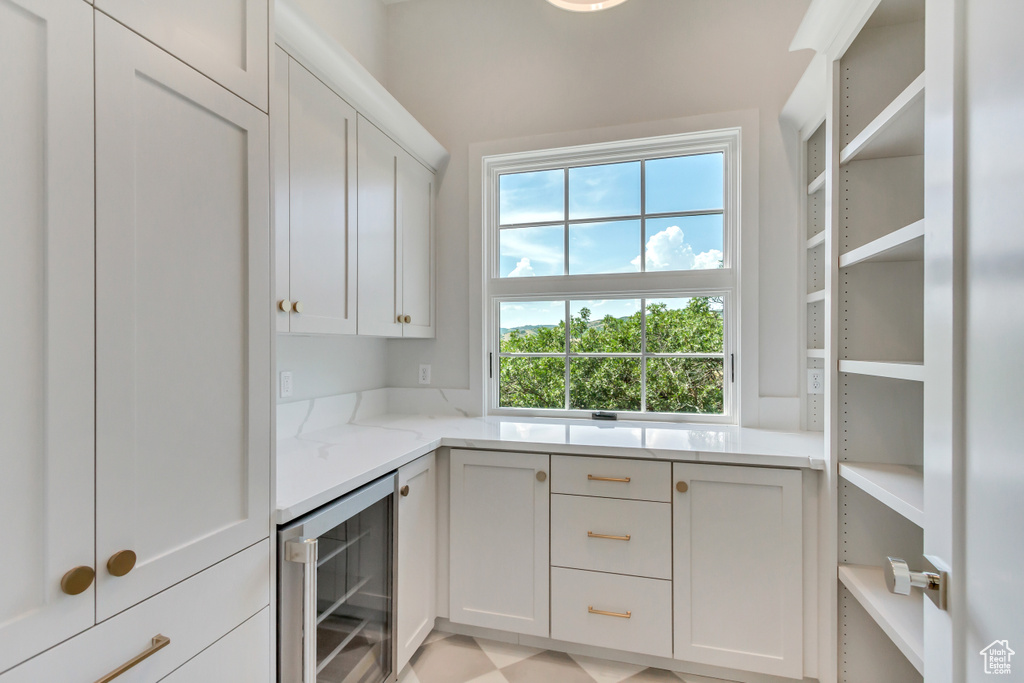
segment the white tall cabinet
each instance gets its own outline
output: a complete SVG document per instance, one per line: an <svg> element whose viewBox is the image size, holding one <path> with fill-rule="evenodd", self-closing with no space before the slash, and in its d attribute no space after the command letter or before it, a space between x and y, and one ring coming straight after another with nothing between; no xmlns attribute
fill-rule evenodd
<svg viewBox="0 0 1024 683"><path fill-rule="evenodd" d="M99 571L97 617L104 619L269 535L269 520L270 310L268 121L266 115L102 14L96 16L96 178L97 500L96 511L98 564L127 549L137 554L136 567L125 577Z"/></svg>
<svg viewBox="0 0 1024 683"><path fill-rule="evenodd" d="M538 454L452 450L450 457L450 618L453 622L543 637L549 636L549 456Z"/></svg>
<svg viewBox="0 0 1024 683"><path fill-rule="evenodd" d="M354 334L356 330L356 111L313 74L279 48L275 48L273 134L275 154L275 202L277 331L282 332L332 334Z"/></svg>
<svg viewBox="0 0 1024 683"><path fill-rule="evenodd" d="M0 201L5 211L0 236L0 280L12 294L10 324L0 329L0 364L13 389L4 394L0 424L0 541L5 549L0 567L0 681L95 680L142 653L153 655L132 672L133 680L158 680L267 607L270 596L270 263L268 135L266 114L147 39L80 0L16 0L0 4L0 132L6 141L0 160ZM270 631L246 630L247 651L269 660Z"/></svg>
<svg viewBox="0 0 1024 683"><path fill-rule="evenodd" d="M4 141L0 161L0 206L4 207L0 237L0 283L10 295L7 319L0 329L0 369L8 387L0 396L0 532L3 559L0 566L0 671L93 625L94 584L75 596L61 591L61 576L79 565L93 571L94 430L93 379L93 165L92 8L78 0L13 0L0 4L0 119Z"/></svg>

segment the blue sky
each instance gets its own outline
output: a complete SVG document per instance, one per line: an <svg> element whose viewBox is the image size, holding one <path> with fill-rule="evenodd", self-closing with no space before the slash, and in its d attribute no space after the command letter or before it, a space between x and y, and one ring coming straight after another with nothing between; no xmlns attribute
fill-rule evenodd
<svg viewBox="0 0 1024 683"><path fill-rule="evenodd" d="M650 160L646 162L647 213L678 212L721 209L723 205L723 154L716 153ZM647 270L675 270L718 268L723 253L722 215L647 219L647 242L642 251ZM640 162L627 162L568 169L570 220L640 214ZM569 274L636 272L641 266L640 221L595 221L569 226ZM565 171L555 170L502 175L499 180L499 220L503 226L565 220ZM506 228L499 232L500 277L564 275L564 234L562 226Z"/></svg>

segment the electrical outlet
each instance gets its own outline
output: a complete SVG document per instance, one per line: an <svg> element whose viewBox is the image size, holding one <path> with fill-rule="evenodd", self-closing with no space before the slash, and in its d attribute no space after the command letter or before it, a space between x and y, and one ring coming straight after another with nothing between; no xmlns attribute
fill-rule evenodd
<svg viewBox="0 0 1024 683"><path fill-rule="evenodd" d="M421 364L419 367L419 384L424 385L430 384L431 380L431 365L427 364Z"/></svg>
<svg viewBox="0 0 1024 683"><path fill-rule="evenodd" d="M292 396L293 392L293 373L288 371L284 371L280 373L280 381L279 392L281 398L287 398Z"/></svg>
<svg viewBox="0 0 1024 683"><path fill-rule="evenodd" d="M809 369L807 379L807 394L824 394L824 369Z"/></svg>

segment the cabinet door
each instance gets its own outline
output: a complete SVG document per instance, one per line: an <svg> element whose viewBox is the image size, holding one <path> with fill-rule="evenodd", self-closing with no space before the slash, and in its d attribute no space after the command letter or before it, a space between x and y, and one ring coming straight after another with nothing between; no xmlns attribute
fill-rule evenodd
<svg viewBox="0 0 1024 683"><path fill-rule="evenodd" d="M673 465L674 482L674 567L675 659L794 678L802 678L802 570L801 477L800 471L677 463ZM680 481L687 485L683 493L678 490Z"/></svg>
<svg viewBox="0 0 1024 683"><path fill-rule="evenodd" d="M403 337L435 337L434 276L434 174L403 150L399 158L399 200L401 243L401 259L396 261L402 265L402 296L399 311L408 321L403 324Z"/></svg>
<svg viewBox="0 0 1024 683"><path fill-rule="evenodd" d="M261 109L267 110L268 89L269 9L267 0L95 0L96 7Z"/></svg>
<svg viewBox="0 0 1024 683"><path fill-rule="evenodd" d="M272 664L270 652L271 642L270 608L266 607L166 677L161 679L162 683L223 683L233 681L248 683L271 683Z"/></svg>
<svg viewBox="0 0 1024 683"><path fill-rule="evenodd" d="M271 149L273 168L273 219L275 254L275 290L274 307L275 326L277 332L289 332L290 314L290 293L289 289L290 263L289 233L290 215L289 199L290 189L289 166L289 66L291 59L280 47L275 46L273 57L270 107ZM288 302L287 307L281 302Z"/></svg>
<svg viewBox="0 0 1024 683"><path fill-rule="evenodd" d="M0 156L0 286L8 295L4 322L0 327L0 373L6 385L0 398L0 536L0 672L93 624L93 587L75 596L63 594L60 585L63 574L76 566L94 567L93 526L93 167L92 8L78 0L9 0L0 4L0 134L3 140Z"/></svg>
<svg viewBox="0 0 1024 683"><path fill-rule="evenodd" d="M549 516L548 455L460 450L451 450L450 471L450 619L454 622L544 637L549 634Z"/></svg>
<svg viewBox="0 0 1024 683"><path fill-rule="evenodd" d="M358 334L363 335L401 337L403 325L398 321L402 288L401 247L397 219L397 192L398 160L403 151L389 137L360 115L358 122Z"/></svg>
<svg viewBox="0 0 1024 683"><path fill-rule="evenodd" d="M302 304L302 311L290 314L290 331L302 333L354 334L356 330L356 208L355 204L356 142L356 111L322 82L294 60L289 59L289 149L290 215L289 232L290 254L290 298Z"/></svg>
<svg viewBox="0 0 1024 683"><path fill-rule="evenodd" d="M437 540L436 481L435 454L429 454L405 466L398 471L398 546L397 625L398 651L396 672L400 672L433 628L436 617L436 546Z"/></svg>
<svg viewBox="0 0 1024 683"><path fill-rule="evenodd" d="M96 546L99 563L97 617L102 620L269 535L269 485L271 354L268 124L266 115L104 15L96 15L96 209L97 467ZM117 578L105 568L109 558L122 549L134 551L139 559L130 574Z"/></svg>

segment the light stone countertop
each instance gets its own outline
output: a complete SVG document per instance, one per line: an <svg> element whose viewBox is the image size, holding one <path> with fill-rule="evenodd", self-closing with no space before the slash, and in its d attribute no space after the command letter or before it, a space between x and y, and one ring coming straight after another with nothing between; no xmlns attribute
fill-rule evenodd
<svg viewBox="0 0 1024 683"><path fill-rule="evenodd" d="M642 422L595 423L587 421L531 418L467 417L382 414L344 424L282 438L277 444L277 486L276 523L284 524L440 447L449 447L664 460L822 470L825 466L823 434L815 432L782 432L723 425L674 424Z"/></svg>

